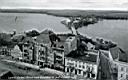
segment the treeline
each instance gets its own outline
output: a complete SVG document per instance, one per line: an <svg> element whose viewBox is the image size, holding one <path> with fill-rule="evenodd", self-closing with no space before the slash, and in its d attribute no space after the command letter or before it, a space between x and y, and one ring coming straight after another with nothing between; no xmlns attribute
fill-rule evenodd
<svg viewBox="0 0 128 80"><path fill-rule="evenodd" d="M40 35L40 33L38 31L34 30L27 32L24 35L16 35L15 31L14 33L10 33L9 35L8 33L0 33L0 48L1 46L6 46L9 47L14 45L23 40L25 37L34 37ZM14 34L15 33L15 34ZM16 35L16 36L15 35Z"/></svg>
<svg viewBox="0 0 128 80"><path fill-rule="evenodd" d="M12 35L10 34L4 33L0 33L0 46L10 46L12 44L12 40L11 39Z"/></svg>

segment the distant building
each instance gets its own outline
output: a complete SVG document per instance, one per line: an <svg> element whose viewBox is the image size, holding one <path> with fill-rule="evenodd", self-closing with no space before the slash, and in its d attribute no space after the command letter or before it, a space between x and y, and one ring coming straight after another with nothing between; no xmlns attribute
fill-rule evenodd
<svg viewBox="0 0 128 80"><path fill-rule="evenodd" d="M12 48L6 46L2 46L1 48L0 46L0 55L4 55L9 56L11 55L11 52Z"/></svg>
<svg viewBox="0 0 128 80"><path fill-rule="evenodd" d="M52 66L53 68L54 62L54 55L52 51L52 48L50 47L51 43L49 37L49 30L43 30L45 31L41 32L39 36L38 35L35 41L35 42L40 45L37 46L38 50L37 48L38 58L38 64L43 67L48 66L46 67L51 67ZM43 47L43 53L40 53L41 45L43 45L42 49ZM42 59L41 57L42 55ZM39 48L40 48L40 49L39 50ZM40 61L40 62L39 63L39 61Z"/></svg>
<svg viewBox="0 0 128 80"><path fill-rule="evenodd" d="M25 37L22 41L21 43L20 41L18 45L20 46L20 49L22 53L22 60L28 62L33 62L35 59L35 53L36 55L35 51L35 47L34 44L35 46L34 40L30 37Z"/></svg>
<svg viewBox="0 0 128 80"><path fill-rule="evenodd" d="M47 51L48 53L47 48L47 47L42 44L38 44L37 49L37 57L38 55L37 60L38 64L40 67L44 67L45 66L47 62L47 57L48 59L47 55Z"/></svg>
<svg viewBox="0 0 128 80"><path fill-rule="evenodd" d="M11 52L11 56L14 58L18 59L22 59L22 53L18 45L15 45Z"/></svg>
<svg viewBox="0 0 128 80"><path fill-rule="evenodd" d="M46 64L47 62L47 67L54 68L54 55L53 51L51 47L46 47L48 48L47 55L47 61Z"/></svg>
<svg viewBox="0 0 128 80"><path fill-rule="evenodd" d="M23 60L28 61L28 62L34 60L32 59L33 57L32 58L33 53L33 49L32 51L33 46L28 44L29 43L25 43L22 45L23 49L23 53L22 51L23 55L22 58L23 56Z"/></svg>
<svg viewBox="0 0 128 80"><path fill-rule="evenodd" d="M86 52L89 54L85 56L77 56L79 57L76 56L75 58L69 57L65 57L65 72L67 73L76 75L81 76L88 78L92 78L96 79L97 73L97 54L99 53L95 52Z"/></svg>
<svg viewBox="0 0 128 80"><path fill-rule="evenodd" d="M69 34L56 34L56 36L61 40L59 41L54 41L54 46L51 46L54 47L59 48L63 48L65 51L65 53L69 53L71 51L76 49L77 45L77 41L75 35ZM36 40L39 44L40 43L47 45L49 47L51 47L50 45L52 44L49 37L49 30L45 30L38 36L37 36Z"/></svg>
<svg viewBox="0 0 128 80"><path fill-rule="evenodd" d="M67 53L70 53L72 51L77 49L77 38L75 36L71 36L67 38L65 42L65 47L64 45L65 53L69 54Z"/></svg>
<svg viewBox="0 0 128 80"><path fill-rule="evenodd" d="M63 71L64 71L64 66L65 58L64 49L58 48L51 48L53 49L54 59L54 67L59 69Z"/></svg>
<svg viewBox="0 0 128 80"><path fill-rule="evenodd" d="M64 55L75 49L76 49L76 44L77 46L76 42L77 42L74 35L68 34L56 34L56 36L61 40L59 41L54 41L54 45L52 46L51 47L51 42L49 36L49 32L50 31L46 30L44 31L38 36L37 37L35 41L39 44L43 44L46 48L47 46L47 53L45 53L47 56L46 63L48 67L57 67L58 65L62 65L60 67L62 68L64 65L64 58L65 56ZM60 60L59 58L60 56Z"/></svg>

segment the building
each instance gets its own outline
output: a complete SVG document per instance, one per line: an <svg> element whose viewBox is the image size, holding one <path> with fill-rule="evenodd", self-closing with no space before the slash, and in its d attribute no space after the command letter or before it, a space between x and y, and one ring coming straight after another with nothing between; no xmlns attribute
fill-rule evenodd
<svg viewBox="0 0 128 80"><path fill-rule="evenodd" d="M37 58L37 62L40 67L44 67L48 62L48 58L47 60L48 56L47 58L47 51L48 53L47 49L48 51L47 47L42 44L38 44L37 47L37 56L36 54Z"/></svg>
<svg viewBox="0 0 128 80"><path fill-rule="evenodd" d="M101 51L100 57L101 56L100 58L101 60L100 64L101 63L98 67L101 67L101 69L99 69L99 71L100 73L104 73L104 75L102 74L99 76L101 77L97 79L99 79L103 80L101 79L108 80L127 80L128 78L128 60L127 56L128 57L127 53L122 50L122 49L118 47L113 47L115 48L110 48L108 51L102 50Z"/></svg>
<svg viewBox="0 0 128 80"><path fill-rule="evenodd" d="M91 51L86 53L88 53L88 55L82 56L77 56L73 58L71 57L65 57L65 72L71 74L78 75L76 76L81 76L87 78L91 78L96 79L97 73L97 56L98 52L95 52ZM75 52L71 52L72 55L72 53L75 54Z"/></svg>
<svg viewBox="0 0 128 80"><path fill-rule="evenodd" d="M57 35L60 39L60 41L55 42L56 47L55 45L55 47L51 47L52 49L52 51L54 55L54 67L63 71L64 71L65 65L64 67L65 63L65 55L69 54L71 51L76 49L77 47L77 40L75 36L70 34L57 34Z"/></svg>
<svg viewBox="0 0 128 80"><path fill-rule="evenodd" d="M113 61L110 61L109 56L109 51L101 51L100 49L98 57L98 62L97 66L98 64L98 69L97 80L118 80L116 79L115 79L117 75L116 72L117 74L115 67L114 69L115 65L111 62Z"/></svg>
<svg viewBox="0 0 128 80"><path fill-rule="evenodd" d="M66 39L64 49L65 49L65 53L70 53L72 51L77 49L77 40L76 36L71 36Z"/></svg>
<svg viewBox="0 0 128 80"><path fill-rule="evenodd" d="M6 46L2 46L1 48L0 46L0 55L4 55L9 56L11 55L11 52L12 48Z"/></svg>
<svg viewBox="0 0 128 80"><path fill-rule="evenodd" d="M22 41L18 43L20 49L22 53L22 61L28 62L32 63L36 61L35 57L37 56L35 56L36 52L35 54L36 50L36 49L35 45L37 44L35 44L33 39L30 37L24 37Z"/></svg>
<svg viewBox="0 0 128 80"><path fill-rule="evenodd" d="M47 47L47 52L45 54L46 58L45 63L46 61L45 65L46 63L47 67L54 68L56 67L57 69L57 66L61 66L58 68L62 67L60 68L64 68L64 57L65 57L64 55L68 53L72 50L73 50L77 47L76 46L75 36L70 34L56 34L56 36L61 40L59 41L54 41L54 46L51 46L51 42L49 36L49 30L44 30L38 37L37 35L36 41L38 44L42 44L45 45L46 49ZM69 49L66 48L70 48L70 50L69 52Z"/></svg>
<svg viewBox="0 0 128 80"><path fill-rule="evenodd" d="M35 41L38 45L37 45L37 53L38 53L38 63L40 66L42 65L42 67L45 67L46 66L46 67L53 67L54 64L54 54L52 53L52 48L50 46L51 45L50 39L49 39L49 30L44 30L43 32L41 32L39 36L38 35ZM43 52L45 52L45 53L41 53L39 52L40 51L41 47L43 48L42 50L44 50ZM41 60L41 56L42 56L42 60ZM43 45L42 47L41 45ZM40 61L40 64L39 61ZM41 62L42 61L42 62Z"/></svg>
<svg viewBox="0 0 128 80"><path fill-rule="evenodd" d="M110 51L110 58L113 62L115 65L117 69L117 80L127 80L128 78L128 57L127 53L122 50L121 48L117 47L113 48L111 48Z"/></svg>
<svg viewBox="0 0 128 80"><path fill-rule="evenodd" d="M128 63L120 62L115 63L117 64L118 68L118 75L117 80L128 80Z"/></svg>
<svg viewBox="0 0 128 80"><path fill-rule="evenodd" d="M23 43L22 47L23 47L22 55L22 59L27 62L29 62L33 60L32 58L34 57L32 57L33 53L33 49L32 51L33 46L28 44L29 43Z"/></svg>
<svg viewBox="0 0 128 80"><path fill-rule="evenodd" d="M15 45L11 52L11 56L16 59L22 59L22 53L18 45Z"/></svg>
<svg viewBox="0 0 128 80"><path fill-rule="evenodd" d="M51 48L53 49L54 59L54 68L64 71L65 65L64 67L65 62L64 64L65 61L65 58L64 49L58 48Z"/></svg>

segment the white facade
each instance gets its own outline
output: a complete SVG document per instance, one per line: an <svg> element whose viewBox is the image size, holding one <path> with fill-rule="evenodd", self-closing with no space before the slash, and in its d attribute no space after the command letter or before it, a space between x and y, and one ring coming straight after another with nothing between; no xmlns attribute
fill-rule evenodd
<svg viewBox="0 0 128 80"><path fill-rule="evenodd" d="M67 53L67 54L73 50L76 50L77 48L77 40L75 36L71 37L70 37L66 39L65 46L65 53Z"/></svg>
<svg viewBox="0 0 128 80"><path fill-rule="evenodd" d="M118 70L118 74L116 75L118 75L117 80L128 80L128 63L117 61L115 61L115 62L118 67L117 66Z"/></svg>
<svg viewBox="0 0 128 80"><path fill-rule="evenodd" d="M12 48L11 50L11 48L7 48L7 46L3 47L0 47L0 55L9 55L7 56L11 55Z"/></svg>
<svg viewBox="0 0 128 80"><path fill-rule="evenodd" d="M108 51L109 53L109 58L112 62L114 66L115 65L116 70L117 68L117 80L128 80L128 63L126 62L119 61L119 58L118 60L119 56L119 54L118 52L118 58L114 60L112 56L110 51Z"/></svg>
<svg viewBox="0 0 128 80"><path fill-rule="evenodd" d="M20 59L21 57L22 59L22 53L18 45L16 45L12 51L11 54L12 57Z"/></svg>
<svg viewBox="0 0 128 80"><path fill-rule="evenodd" d="M76 60L71 58L65 58L65 72L74 74L74 75L84 76L84 77L93 78L96 79L96 76L97 76L97 64L96 63L91 63L91 62L84 62L84 61ZM91 74L91 73L93 73ZM92 75L93 74L93 75Z"/></svg>

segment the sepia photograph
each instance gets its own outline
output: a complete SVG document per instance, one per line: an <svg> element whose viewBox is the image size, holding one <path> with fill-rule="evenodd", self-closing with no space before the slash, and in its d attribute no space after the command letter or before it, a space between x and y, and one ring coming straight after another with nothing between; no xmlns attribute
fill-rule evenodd
<svg viewBox="0 0 128 80"><path fill-rule="evenodd" d="M0 0L0 80L128 80L128 0Z"/></svg>

